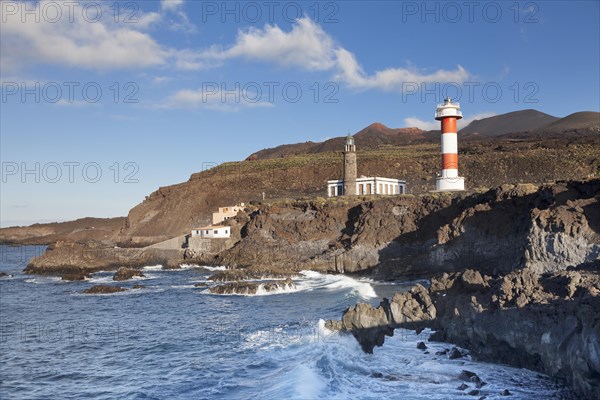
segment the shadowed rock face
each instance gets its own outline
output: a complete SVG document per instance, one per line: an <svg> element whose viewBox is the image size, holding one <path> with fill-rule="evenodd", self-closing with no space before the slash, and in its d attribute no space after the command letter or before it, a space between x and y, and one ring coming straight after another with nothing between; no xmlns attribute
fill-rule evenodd
<svg viewBox="0 0 600 400"><path fill-rule="evenodd" d="M122 287L106 285L96 285L83 291L84 294L107 294L116 293L120 292L127 291L127 289Z"/></svg>
<svg viewBox="0 0 600 400"><path fill-rule="evenodd" d="M366 352L372 352L374 347L382 345L386 335L391 335L394 328L400 327L419 331L427 326L436 331L429 340L449 341L470 349L473 357L485 361L508 364L542 371L551 376L569 381L579 393L590 399L600 398L600 299L600 261L593 264L584 264L577 270L540 274L531 269L515 271L503 276L492 277L481 275L478 271L468 270L462 273L445 274L433 279L429 291L418 284L408 292L394 295L391 303L385 298L377 309L367 304L359 304L346 310L341 321L328 321L327 326L331 329L352 332Z"/></svg>
<svg viewBox="0 0 600 400"><path fill-rule="evenodd" d="M539 187L527 184L507 185L480 194L433 194L421 196L401 196L360 202L353 199L343 202L311 203L299 205L260 207L242 228L241 240L231 248L220 253L216 259L220 265L247 266L267 263L281 268L318 270L343 273L369 270L377 279L393 279L430 277L437 273L461 271L465 265L476 265L482 273L490 275L505 274L515 269L527 267L539 273L555 271L594 260L600 253L600 214L600 179L587 182L565 182Z"/></svg>
<svg viewBox="0 0 600 400"><path fill-rule="evenodd" d="M58 241L110 241L114 233L126 223L126 217L119 217L117 218L84 218L72 221L56 223L36 224L25 227L12 227L0 229L0 242L5 243L17 243L25 245L48 244L55 243Z"/></svg>
<svg viewBox="0 0 600 400"><path fill-rule="evenodd" d="M84 272L77 272L79 273L66 274L62 276L62 280L67 281L83 281L91 275Z"/></svg>
<svg viewBox="0 0 600 400"><path fill-rule="evenodd" d="M341 323L330 321L327 326L332 329L348 331L352 332L358 340L365 352L372 353L375 346L381 346L384 342L385 335L390 335L396 327L409 325L420 332L425 326L424 321L429 321L436 318L436 310L427 291L422 285L416 285L408 292L395 294L391 302L384 298L379 307L375 308L368 304L360 303L344 312Z"/></svg>
<svg viewBox="0 0 600 400"><path fill-rule="evenodd" d="M108 247L96 242L82 244L66 242L59 242L54 245L50 246L43 255L33 258L23 272L34 274L88 274L99 271L116 270L121 267L132 268L157 264L168 265L183 259L183 250L135 249L128 249Z"/></svg>
<svg viewBox="0 0 600 400"><path fill-rule="evenodd" d="M123 281L131 279L134 277L145 277L145 275L140 271L139 270L122 267L116 271L116 272L113 277L114 282L115 281Z"/></svg>
<svg viewBox="0 0 600 400"><path fill-rule="evenodd" d="M261 290L265 292L273 292L279 290L296 288L294 283L289 277L288 279L275 281L266 283L252 282L232 282L216 286L209 288L209 292L215 294L235 294L250 295L257 294Z"/></svg>
<svg viewBox="0 0 600 400"><path fill-rule="evenodd" d="M224 282L246 280L259 280L267 277L276 279L281 278L289 278L295 275L293 272L264 267L265 268L256 267L251 268L241 269L232 269L218 272L210 276L208 280L219 282Z"/></svg>
<svg viewBox="0 0 600 400"><path fill-rule="evenodd" d="M384 198L317 200L275 205L263 205L238 216L232 225L236 243L201 263L239 268L248 267L263 271L266 276L269 270L292 272L307 269L338 273L368 272L377 279L387 280L430 277L441 272L462 271L465 266L475 265L482 274L497 275L526 267L539 273L556 271L596 259L600 253L600 180L596 179L585 182L563 182L539 187L528 184L502 186L484 193L466 194L429 194L421 196L397 196ZM25 272L58 274L87 272L159 264L167 265L181 261L184 250L106 248L96 243L81 244L60 242L49 248L45 254L30 261Z"/></svg>

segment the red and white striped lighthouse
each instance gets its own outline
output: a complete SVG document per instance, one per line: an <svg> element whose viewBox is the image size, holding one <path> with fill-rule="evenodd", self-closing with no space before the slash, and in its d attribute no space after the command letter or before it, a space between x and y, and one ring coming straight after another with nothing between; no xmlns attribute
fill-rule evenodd
<svg viewBox="0 0 600 400"><path fill-rule="evenodd" d="M459 103L453 103L450 98L446 98L443 104L439 104L436 110L435 119L441 121L441 137L442 159L442 168L441 175L436 178L436 191L455 191L464 190L464 178L458 176L458 157L457 134L457 120L462 118L462 114Z"/></svg>

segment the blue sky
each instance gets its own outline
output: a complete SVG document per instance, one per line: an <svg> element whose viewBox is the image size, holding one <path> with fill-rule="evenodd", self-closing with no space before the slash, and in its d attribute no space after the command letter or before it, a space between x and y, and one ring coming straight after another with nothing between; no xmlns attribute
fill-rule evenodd
<svg viewBox="0 0 600 400"><path fill-rule="evenodd" d="M256 150L285 143L320 140L357 131L376 121L391 127L416 126L426 129L436 126L432 118L436 103L446 94L455 97L459 89L464 121L531 107L561 117L577 111L599 111L600 10L598 1L476 2L400 2L388 1L298 2L144 1L119 3L96 1L13 2L1 1L1 136L2 182L0 213L1 226L93 216L121 216L159 187L184 181L193 173L225 161L242 160Z"/></svg>

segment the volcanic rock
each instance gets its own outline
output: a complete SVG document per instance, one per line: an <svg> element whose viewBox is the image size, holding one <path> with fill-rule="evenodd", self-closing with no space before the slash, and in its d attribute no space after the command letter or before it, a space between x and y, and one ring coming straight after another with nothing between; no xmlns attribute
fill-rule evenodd
<svg viewBox="0 0 600 400"><path fill-rule="evenodd" d="M62 280L67 281L83 281L90 276L90 275L83 272L77 272L79 273L66 274L62 276Z"/></svg>
<svg viewBox="0 0 600 400"><path fill-rule="evenodd" d="M282 270L275 268L267 268L253 267L255 268L233 269L219 271L207 278L212 281L225 282L230 282L244 280L259 280L267 277L276 279L281 278L289 278L295 275L293 272Z"/></svg>
<svg viewBox="0 0 600 400"><path fill-rule="evenodd" d="M538 274L535 269L527 268L496 277L475 274L470 271L463 273L443 274L433 279L429 291L416 285L410 292L396 294L390 304L385 298L377 309L361 303L345 311L340 324L330 323L352 333L366 352L372 352L374 347L382 345L386 335L392 335L394 327L419 330L426 326L436 331L429 340L452 342L463 348L469 349L473 359L510 365L541 371L550 376L568 380L582 397L590 399L600 398L600 274L586 264L585 268L552 273ZM478 389L487 384L472 372L462 371L460 379L474 383ZM458 348L449 352L451 357L463 355ZM446 352L436 352L440 356Z"/></svg>
<svg viewBox="0 0 600 400"><path fill-rule="evenodd" d="M127 291L127 289L122 287L106 285L95 285L83 291L84 294L108 294L120 292Z"/></svg>
<svg viewBox="0 0 600 400"><path fill-rule="evenodd" d="M131 279L134 277L145 277L145 275L140 271L139 270L122 267L116 271L116 272L113 277L114 282L115 281L123 281Z"/></svg>
<svg viewBox="0 0 600 400"><path fill-rule="evenodd" d="M209 288L209 292L215 294L231 294L252 295L257 294L258 290L263 290L266 292L272 292L283 289L287 289L295 287L294 282L289 278L287 279L265 283L253 282L231 282L215 286Z"/></svg>
<svg viewBox="0 0 600 400"><path fill-rule="evenodd" d="M463 356L462 352L455 347L453 347L450 351L448 355L448 358L451 359L455 359L462 358Z"/></svg>

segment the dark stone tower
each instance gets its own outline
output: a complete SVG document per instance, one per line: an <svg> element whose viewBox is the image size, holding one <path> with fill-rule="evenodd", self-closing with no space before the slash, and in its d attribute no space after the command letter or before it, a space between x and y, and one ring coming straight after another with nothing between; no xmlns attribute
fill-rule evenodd
<svg viewBox="0 0 600 400"><path fill-rule="evenodd" d="M357 195L356 183L357 175L357 164L356 149L353 137L349 134L346 138L345 148L343 154L344 164L343 168L344 191L343 195Z"/></svg>

